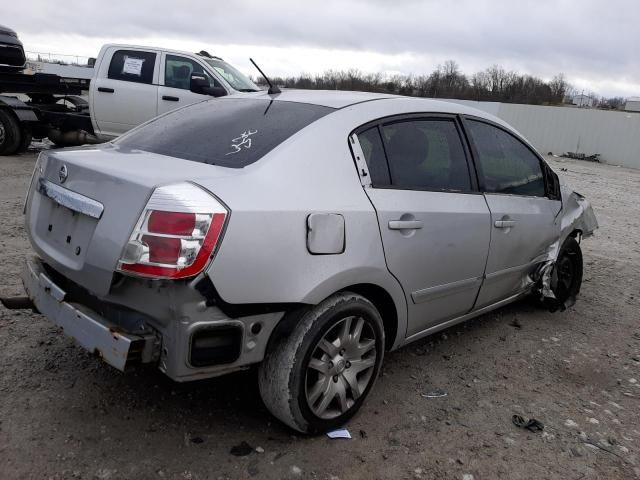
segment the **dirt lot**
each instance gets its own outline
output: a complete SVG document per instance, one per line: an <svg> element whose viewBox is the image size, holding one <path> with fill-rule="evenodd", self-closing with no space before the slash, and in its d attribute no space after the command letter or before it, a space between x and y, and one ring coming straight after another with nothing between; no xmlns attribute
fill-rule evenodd
<svg viewBox="0 0 640 480"><path fill-rule="evenodd" d="M640 478L640 172L585 162L551 160L552 164L568 182L593 202L601 227L594 238L584 240L585 282L577 305L564 313L548 314L523 301L387 355L384 372L363 411L347 426L354 439L306 438L292 433L268 415L259 398L252 372L185 385L173 383L151 368L123 375L78 348L38 314L0 310L0 478L194 479L261 478L375 479L379 478L470 479L621 479ZM4 268L0 295L21 294L18 273L29 247L22 224L22 201L36 155L32 153L0 159L0 260ZM510 421L514 413L540 420L546 426L542 434L516 428ZM258 450L241 457L231 455L230 449L244 441ZM422 398L421 393L442 389L449 394L442 398Z"/></svg>

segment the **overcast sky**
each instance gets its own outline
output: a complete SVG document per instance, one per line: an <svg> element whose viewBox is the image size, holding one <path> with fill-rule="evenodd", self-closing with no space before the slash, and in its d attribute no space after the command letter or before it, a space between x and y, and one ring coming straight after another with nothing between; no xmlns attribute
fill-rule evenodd
<svg viewBox="0 0 640 480"><path fill-rule="evenodd" d="M464 73L470 74L494 64L547 79L562 71L575 88L604 96L640 96L640 0L523 1L519 0L384 0L260 1L238 0L217 1L115 0L105 1L3 0L1 22L17 31L27 51L96 56L102 43L121 42L160 46L189 51L207 50L255 76L247 57L252 56L267 73L275 76L319 72L329 69L357 68L363 72L427 74L448 58L457 61Z"/></svg>

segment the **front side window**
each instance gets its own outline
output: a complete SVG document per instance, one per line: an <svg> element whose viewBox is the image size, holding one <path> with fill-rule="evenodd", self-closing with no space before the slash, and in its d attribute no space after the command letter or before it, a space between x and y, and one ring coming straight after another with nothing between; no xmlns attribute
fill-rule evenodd
<svg viewBox="0 0 640 480"><path fill-rule="evenodd" d="M480 172L486 192L531 196L545 196L545 186L541 163L538 157L523 143L507 132L492 125L479 121L469 120L466 124L476 148Z"/></svg>
<svg viewBox="0 0 640 480"><path fill-rule="evenodd" d="M165 75L164 84L166 87L190 90L191 73L199 73L205 75L210 81L211 86L216 87L223 87L220 83L209 75L200 64L188 58L174 55L166 55L165 60Z"/></svg>
<svg viewBox="0 0 640 480"><path fill-rule="evenodd" d="M114 53L109 66L108 73L108 79L120 80L139 83L152 84L156 57L156 53L143 51L125 50L119 50Z"/></svg>
<svg viewBox="0 0 640 480"><path fill-rule="evenodd" d="M447 119L437 120L414 120L394 122L383 126L382 130L390 171L392 185L399 188L432 190L439 191L471 191L471 184L468 166L463 146L454 121Z"/></svg>

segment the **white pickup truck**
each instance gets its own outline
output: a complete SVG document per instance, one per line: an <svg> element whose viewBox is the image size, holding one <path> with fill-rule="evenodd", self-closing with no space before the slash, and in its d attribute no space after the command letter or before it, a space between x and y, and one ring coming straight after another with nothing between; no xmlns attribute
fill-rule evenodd
<svg viewBox="0 0 640 480"><path fill-rule="evenodd" d="M182 106L198 102L208 98L212 95L217 97L236 92L256 92L260 90L251 80L220 58L210 55L204 51L194 54L157 48L111 44L103 46L95 64L95 74L90 86L89 105L94 132L99 138L107 138L119 135L136 126L156 116ZM198 78L194 84L191 78Z"/></svg>
<svg viewBox="0 0 640 480"><path fill-rule="evenodd" d="M107 141L156 116L185 105L238 92L259 92L260 88L230 64L204 51L193 53L133 45L107 44L102 47L95 62L89 86L88 103L79 86L60 76L43 74L29 75L21 73L0 73L0 155L9 155L26 149L32 137L38 139L47 137L58 145L75 145Z"/></svg>

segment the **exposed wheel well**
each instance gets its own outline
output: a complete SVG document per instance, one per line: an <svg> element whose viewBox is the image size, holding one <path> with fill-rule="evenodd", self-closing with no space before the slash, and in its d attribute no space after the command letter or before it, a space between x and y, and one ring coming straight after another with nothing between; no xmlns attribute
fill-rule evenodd
<svg viewBox="0 0 640 480"><path fill-rule="evenodd" d="M340 290L353 292L363 296L373 303L382 317L385 332L386 342L385 346L388 351L391 348L395 340L398 329L398 317L396 308L393 300L389 293L383 288L373 284L356 284Z"/></svg>
<svg viewBox="0 0 640 480"><path fill-rule="evenodd" d="M370 301L376 308L379 312L382 318L385 334L385 347L388 351L392 346L396 337L398 329L398 314L393 300L389 293L382 287L372 284L356 284L342 289L336 293L347 291L361 295ZM287 312L279 322L270 336L266 351L281 337L289 334L306 311L313 306L300 304L297 308L293 308Z"/></svg>

